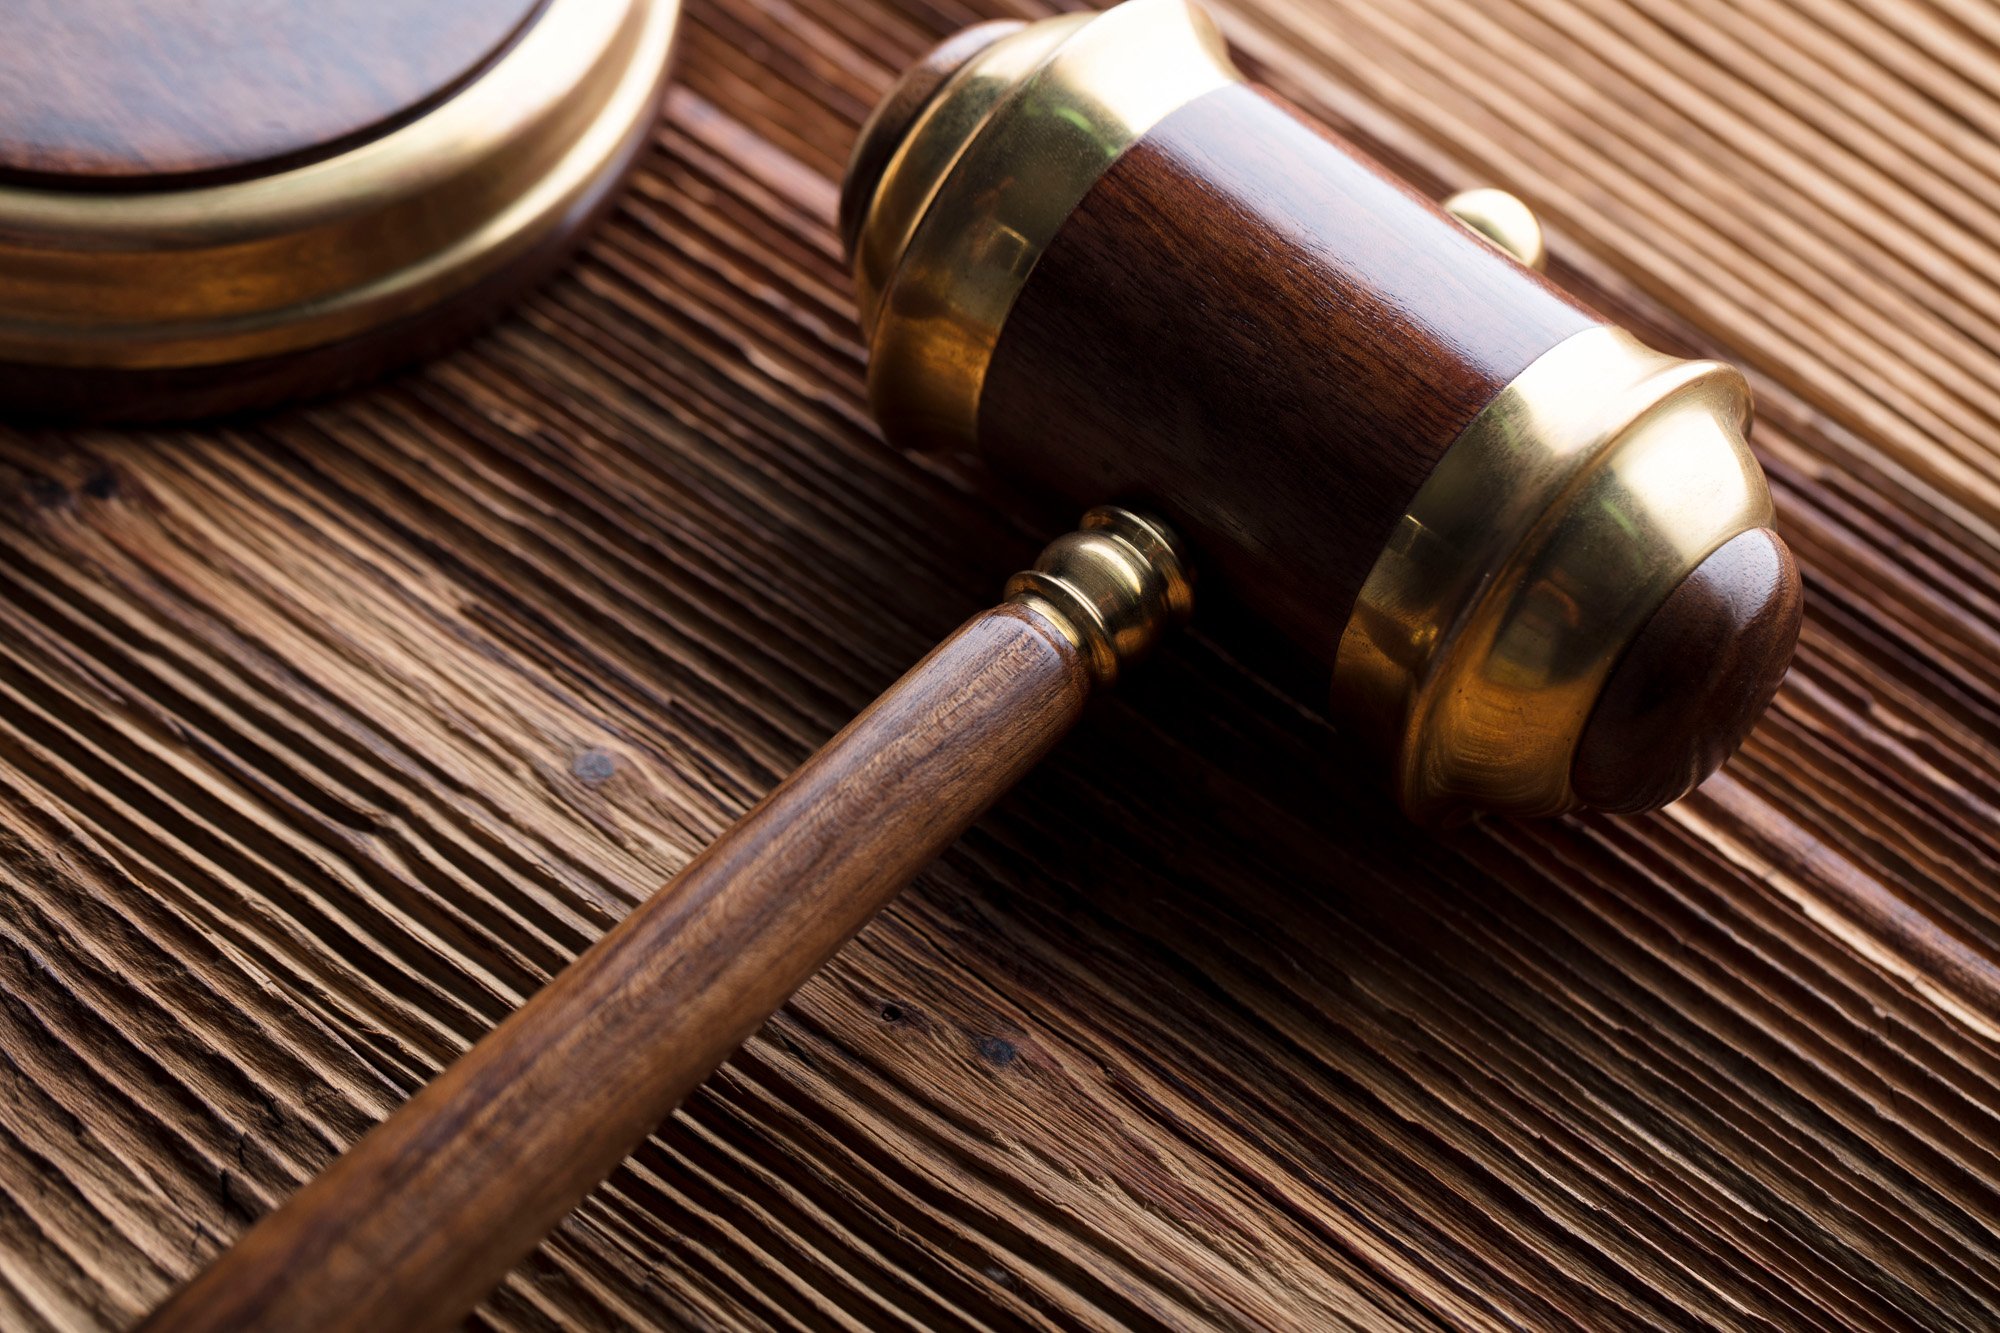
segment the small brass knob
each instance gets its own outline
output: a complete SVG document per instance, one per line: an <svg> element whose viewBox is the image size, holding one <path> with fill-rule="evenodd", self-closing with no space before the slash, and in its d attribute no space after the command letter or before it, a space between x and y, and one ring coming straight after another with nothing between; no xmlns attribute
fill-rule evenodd
<svg viewBox="0 0 2000 1333"><path fill-rule="evenodd" d="M1483 187L1459 192L1445 200L1442 207L1470 230L1484 237L1528 267L1541 271L1546 264L1546 248L1543 230L1533 211L1515 195L1497 188Z"/></svg>

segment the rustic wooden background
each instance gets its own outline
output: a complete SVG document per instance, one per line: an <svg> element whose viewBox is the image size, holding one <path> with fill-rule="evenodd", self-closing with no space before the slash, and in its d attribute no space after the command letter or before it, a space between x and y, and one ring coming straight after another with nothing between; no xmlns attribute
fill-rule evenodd
<svg viewBox="0 0 2000 1333"><path fill-rule="evenodd" d="M1321 717L1318 673L1269 642L1196 636L1138 679L797 999L483 1309L495 1327L1650 1327L1973 1329L2000 1323L2000 598L2000 145L2000 18L1985 0L1232 0L1225 26L1266 79L1433 189L1501 182L1544 211L1560 279L1661 344L1745 363L1763 408L1758 441L1810 591L1800 662L1745 754L1694 798L1653 818L1488 825L1436 840L1402 827ZM886 449L861 407L862 355L831 229L836 176L860 117L932 38L1002 9L917 0L691 0L676 91L635 191L573 271L472 347L374 390L237 426L150 432L0 432L0 1327L123 1326L393 1106L730 821L1035 550L1049 516L959 464Z"/></svg>

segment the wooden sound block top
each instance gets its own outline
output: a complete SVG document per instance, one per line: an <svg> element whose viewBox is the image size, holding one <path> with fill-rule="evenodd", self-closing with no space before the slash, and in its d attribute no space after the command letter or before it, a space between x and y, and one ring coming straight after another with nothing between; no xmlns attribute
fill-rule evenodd
<svg viewBox="0 0 2000 1333"><path fill-rule="evenodd" d="M308 4L263 0L13 0L0 8L0 82L6 109L0 120L0 178L93 187L154 185L162 177L234 178L317 158L389 131L454 93L510 44L541 6L541 0L316 0Z"/></svg>

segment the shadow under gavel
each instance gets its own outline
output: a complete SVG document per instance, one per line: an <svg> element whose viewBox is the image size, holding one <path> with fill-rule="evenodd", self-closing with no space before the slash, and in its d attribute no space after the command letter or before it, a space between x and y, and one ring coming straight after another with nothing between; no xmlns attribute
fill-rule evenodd
<svg viewBox="0 0 2000 1333"><path fill-rule="evenodd" d="M150 1318L151 1330L429 1329L457 1320L838 948L1070 729L1089 698L1191 611L1190 563L1199 563L1204 597L1237 602L1332 666L1334 713L1367 741L1400 805L1416 820L1652 809L1689 791L1738 746L1784 675L1800 623L1800 585L1746 437L1749 390L1733 368L1655 354L1542 279L1533 216L1488 191L1442 210L1236 72L1213 25L1183 0L1137 0L1105 13L979 26L946 43L907 74L862 132L840 206L871 350L870 403L893 442L965 448L1080 505L1135 496L1145 510L1098 509L1011 585L1005 603L970 620L657 894Z"/></svg>

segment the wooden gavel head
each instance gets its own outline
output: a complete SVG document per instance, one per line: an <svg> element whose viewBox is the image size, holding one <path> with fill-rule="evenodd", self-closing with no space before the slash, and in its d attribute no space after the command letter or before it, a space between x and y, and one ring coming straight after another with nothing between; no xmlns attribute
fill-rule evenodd
<svg viewBox="0 0 2000 1333"><path fill-rule="evenodd" d="M1783 678L1799 628L1802 592L1760 469L1746 445L1750 391L1735 368L1654 353L1236 71L1212 22L1185 0L1134 0L1104 13L980 25L945 43L906 75L862 132L840 207L871 353L870 402L890 439L913 446L973 446L993 463L1082 504L1127 497L1155 507L1189 538L1205 577L1332 664L1335 711L1382 755L1403 808L1429 822L1476 812L1642 811L1685 794L1735 750Z"/></svg>

